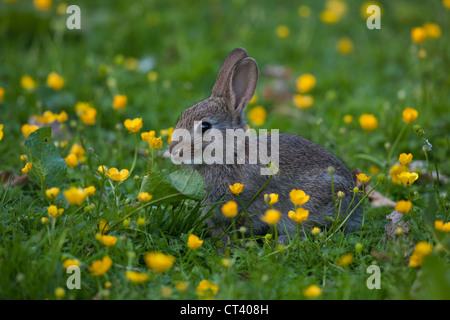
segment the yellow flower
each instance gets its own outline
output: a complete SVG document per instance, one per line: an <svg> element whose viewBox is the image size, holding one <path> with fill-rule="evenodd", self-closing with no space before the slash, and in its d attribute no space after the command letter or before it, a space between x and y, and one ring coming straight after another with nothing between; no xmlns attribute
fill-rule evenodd
<svg viewBox="0 0 450 320"><path fill-rule="evenodd" d="M350 53L354 50L354 46L352 40L346 37L344 37L340 39L339 40L336 47L338 53L344 55L346 55Z"/></svg>
<svg viewBox="0 0 450 320"><path fill-rule="evenodd" d="M74 143L71 148L70 150L70 154L75 154L77 158L78 161L83 162L86 160L85 152L84 148L80 145L76 143Z"/></svg>
<svg viewBox="0 0 450 320"><path fill-rule="evenodd" d="M401 155L400 153L399 159L399 163L400 161L401 165L405 166L411 162L413 157L413 155L411 153L407 154L406 153L402 153Z"/></svg>
<svg viewBox="0 0 450 320"><path fill-rule="evenodd" d="M188 282L183 281L179 281L175 283L175 287L178 291L183 292L187 290L189 286Z"/></svg>
<svg viewBox="0 0 450 320"><path fill-rule="evenodd" d="M136 225L139 226L143 226L145 224L146 220L146 218L144 217L139 217L136 222Z"/></svg>
<svg viewBox="0 0 450 320"><path fill-rule="evenodd" d="M152 82L156 82L158 79L158 73L155 71L150 71L147 75L147 77L148 81Z"/></svg>
<svg viewBox="0 0 450 320"><path fill-rule="evenodd" d="M229 187L232 193L236 195L239 195L243 190L243 184L239 183L235 183L234 185L229 185Z"/></svg>
<svg viewBox="0 0 450 320"><path fill-rule="evenodd" d="M101 235L105 234L107 233L109 229L109 225L106 220L101 220L99 223L99 231Z"/></svg>
<svg viewBox="0 0 450 320"><path fill-rule="evenodd" d="M316 236L320 234L320 228L316 227L314 227L311 232L314 236Z"/></svg>
<svg viewBox="0 0 450 320"><path fill-rule="evenodd" d="M27 139L30 134L40 128L36 125L34 125L24 124L23 126L22 124L21 130L24 136L25 136Z"/></svg>
<svg viewBox="0 0 450 320"><path fill-rule="evenodd" d="M53 123L55 120L56 122L57 115L52 112L53 111L47 110L40 116L34 115L34 118L38 121L44 124L46 124Z"/></svg>
<svg viewBox="0 0 450 320"><path fill-rule="evenodd" d="M64 159L67 165L67 166L71 168L76 166L78 163L77 156L74 154L70 154Z"/></svg>
<svg viewBox="0 0 450 320"><path fill-rule="evenodd" d="M367 9L367 8L372 5L375 5L379 7L380 9L380 15L384 14L383 13L383 9L380 3L375 1L370 1L363 3L360 7L360 13L362 17L366 19L374 13L369 12L368 14Z"/></svg>
<svg viewBox="0 0 450 320"><path fill-rule="evenodd" d="M344 121L346 124L350 124L353 120L353 116L348 114L344 116Z"/></svg>
<svg viewBox="0 0 450 320"><path fill-rule="evenodd" d="M90 107L86 109L80 114L80 118L83 123L90 126L95 124L96 122L97 111L95 108L91 107Z"/></svg>
<svg viewBox="0 0 450 320"><path fill-rule="evenodd" d="M443 5L445 6L448 11L450 8L450 0L442 0Z"/></svg>
<svg viewBox="0 0 450 320"><path fill-rule="evenodd" d="M413 173L407 172L403 172L397 176L399 177L401 183L405 185L409 185L415 182L418 178L418 174L414 172Z"/></svg>
<svg viewBox="0 0 450 320"><path fill-rule="evenodd" d="M278 202L278 194L272 193L270 194L265 194L264 197L265 202L270 206Z"/></svg>
<svg viewBox="0 0 450 320"><path fill-rule="evenodd" d="M421 265L425 257L431 254L432 250L432 245L426 242L418 242L415 247L414 251L410 257L409 266L412 267L417 267Z"/></svg>
<svg viewBox="0 0 450 320"><path fill-rule="evenodd" d="M41 223L43 224L47 224L49 221L50 220L46 217L42 217L41 219Z"/></svg>
<svg viewBox="0 0 450 320"><path fill-rule="evenodd" d="M65 292L64 288L61 287L57 287L54 292L54 293L56 297L56 298L61 299L65 296Z"/></svg>
<svg viewBox="0 0 450 320"><path fill-rule="evenodd" d="M87 196L87 195L84 190L85 189L80 188L72 187L67 190L63 191L64 196L69 203L69 204L76 205L81 205L84 201Z"/></svg>
<svg viewBox="0 0 450 320"><path fill-rule="evenodd" d="M289 36L290 32L289 28L288 27L284 25L281 25L276 28L276 33L279 38L285 38Z"/></svg>
<svg viewBox="0 0 450 320"><path fill-rule="evenodd" d="M122 110L126 105L128 101L127 96L125 95L115 95L113 101L113 108L117 110Z"/></svg>
<svg viewBox="0 0 450 320"><path fill-rule="evenodd" d="M114 246L117 242L117 237L113 236L106 235L102 235L101 238L101 240L104 246L110 247Z"/></svg>
<svg viewBox="0 0 450 320"><path fill-rule="evenodd" d="M223 205L221 209L222 212L226 217L231 218L235 217L237 215L238 211L238 206L236 202L234 201L229 201Z"/></svg>
<svg viewBox="0 0 450 320"><path fill-rule="evenodd" d="M370 176L368 177L363 173L359 173L361 174L357 174L357 178L360 182L365 183L369 182L371 178Z"/></svg>
<svg viewBox="0 0 450 320"><path fill-rule="evenodd" d="M34 0L34 4L35 8L41 11L45 11L49 9L50 8L52 4L52 0Z"/></svg>
<svg viewBox="0 0 450 320"><path fill-rule="evenodd" d="M434 23L427 22L425 23L424 23L423 27L425 30L427 37L434 38L439 38L441 35L441 30L440 26Z"/></svg>
<svg viewBox="0 0 450 320"><path fill-rule="evenodd" d="M417 119L418 115L418 111L412 108L405 108L402 113L402 117L404 122L409 124L413 122Z"/></svg>
<svg viewBox="0 0 450 320"><path fill-rule="evenodd" d="M79 266L77 267L81 266L81 262L79 260L75 259L65 259L67 260L63 263L63 267L66 269L67 269L71 266L73 265L75 266Z"/></svg>
<svg viewBox="0 0 450 320"><path fill-rule="evenodd" d="M91 271L91 275L94 276L100 276L104 274L109 270L112 265L112 261L110 257L109 256L105 256L102 260L98 260L93 262L91 266L88 267L88 270Z"/></svg>
<svg viewBox="0 0 450 320"><path fill-rule="evenodd" d="M97 189L93 186L89 186L89 187L84 188L84 191L87 196L91 196L95 194L96 190Z"/></svg>
<svg viewBox="0 0 450 320"><path fill-rule="evenodd" d="M147 192L142 192L138 194L139 201L142 202L147 202L151 200L152 199L152 195L151 195Z"/></svg>
<svg viewBox="0 0 450 320"><path fill-rule="evenodd" d="M161 136L165 137L170 145L171 141L171 137L173 133L174 129L174 127L169 127L168 129L160 130L160 132Z"/></svg>
<svg viewBox="0 0 450 320"><path fill-rule="evenodd" d="M295 212L293 211L289 211L288 216L294 221L299 224L304 222L307 220L309 213L309 211L305 209L301 208L297 208Z"/></svg>
<svg viewBox="0 0 450 320"><path fill-rule="evenodd" d="M370 166L369 170L371 174L376 174L380 172L380 169L374 166Z"/></svg>
<svg viewBox="0 0 450 320"><path fill-rule="evenodd" d="M25 167L21 169L22 173L22 174L26 174L30 172L32 168L32 164L33 163L29 162L27 163L26 163Z"/></svg>
<svg viewBox="0 0 450 320"><path fill-rule="evenodd" d="M303 290L303 293L305 297L310 299L318 297L322 292L322 289L316 285L312 285L307 288Z"/></svg>
<svg viewBox="0 0 450 320"><path fill-rule="evenodd" d="M424 27L416 27L411 30L411 38L413 42L418 43L424 42L427 36L427 33Z"/></svg>
<svg viewBox="0 0 450 320"><path fill-rule="evenodd" d="M397 164L393 166L389 172L389 173L391 176L392 182L396 184L401 184L401 181L399 177L398 177L400 173L406 172L408 171L406 167L406 166L401 165Z"/></svg>
<svg viewBox="0 0 450 320"><path fill-rule="evenodd" d="M302 93L308 92L310 91L315 87L316 83L316 79L312 74L306 73L298 77L296 81L297 88L301 94Z"/></svg>
<svg viewBox="0 0 450 320"><path fill-rule="evenodd" d="M149 275L145 273L137 272L128 270L128 271L125 272L126 279L127 278L132 282L136 284L140 284L146 282L148 279Z"/></svg>
<svg viewBox="0 0 450 320"><path fill-rule="evenodd" d="M58 217L64 212L64 208L58 208L54 205L52 205L47 208L48 215L54 218Z"/></svg>
<svg viewBox="0 0 450 320"><path fill-rule="evenodd" d="M310 196L305 194L306 193L302 190L298 190L294 189L290 192L290 196L291 202L292 202L296 205L298 205L300 206L304 204L309 200Z"/></svg>
<svg viewBox="0 0 450 320"><path fill-rule="evenodd" d="M56 120L61 123L67 121L68 117L67 113L64 111L63 111L58 114L56 114Z"/></svg>
<svg viewBox="0 0 450 320"><path fill-rule="evenodd" d="M306 18L310 16L311 10L307 5L301 5L298 9L298 15L302 18Z"/></svg>
<svg viewBox="0 0 450 320"><path fill-rule="evenodd" d="M147 253L144 258L147 267L155 271L160 272L165 272L169 270L173 265L175 261L175 257L169 254L166 254L158 252L150 252L152 253Z"/></svg>
<svg viewBox="0 0 450 320"><path fill-rule="evenodd" d="M143 127L142 118L136 118L132 120L130 119L126 119L124 122L125 127L131 132L137 132Z"/></svg>
<svg viewBox="0 0 450 320"><path fill-rule="evenodd" d="M21 79L20 83L23 88L27 90L34 90L36 87L37 86L36 83L31 76L27 75L25 75L21 77Z"/></svg>
<svg viewBox="0 0 450 320"><path fill-rule="evenodd" d="M55 72L52 72L48 75L47 80L47 86L57 91L61 90L65 83L65 79Z"/></svg>
<svg viewBox="0 0 450 320"><path fill-rule="evenodd" d="M208 297L212 297L217 294L218 290L219 290L218 286L211 282L207 280L201 280L199 284L196 289L196 293L201 296Z"/></svg>
<svg viewBox="0 0 450 320"><path fill-rule="evenodd" d="M341 267L345 267L349 265L353 260L353 254L350 253L340 257L337 261L336 264Z"/></svg>
<svg viewBox="0 0 450 320"><path fill-rule="evenodd" d="M444 232L450 232L450 222L446 222L445 224L442 220L437 220L439 221L435 221L435 229Z"/></svg>
<svg viewBox="0 0 450 320"><path fill-rule="evenodd" d="M57 198L55 197L59 194L60 190L60 189L56 187L52 187L54 188L47 189L45 193L48 198L52 199Z"/></svg>
<svg viewBox="0 0 450 320"><path fill-rule="evenodd" d="M4 125L2 124L0 124L0 142L3 138L4 134L3 129Z"/></svg>
<svg viewBox="0 0 450 320"><path fill-rule="evenodd" d="M199 239L199 237L198 237L193 234L191 234L188 238L188 240L187 245L190 249L195 250L202 246L202 245L204 241Z"/></svg>
<svg viewBox="0 0 450 320"><path fill-rule="evenodd" d="M150 148L153 149L158 150L162 148L163 142L161 137L156 138L155 136L155 132L156 131L152 130L148 132L143 132L141 133L141 137L144 141L148 143Z"/></svg>
<svg viewBox="0 0 450 320"><path fill-rule="evenodd" d="M270 209L266 211L265 215L261 217L262 220L268 224L272 225L277 223L280 220L281 216L281 212L278 210L272 209Z"/></svg>
<svg viewBox="0 0 450 320"><path fill-rule="evenodd" d="M2 102L4 98L4 95L5 91L3 87L0 87L0 102Z"/></svg>
<svg viewBox="0 0 450 320"><path fill-rule="evenodd" d="M376 117L374 115L370 114L364 114L360 116L359 121L360 124L363 129L367 131L371 131L375 130L378 126L378 122Z"/></svg>
<svg viewBox="0 0 450 320"><path fill-rule="evenodd" d="M401 200L396 203L395 210L399 212L404 214L409 212L411 210L412 206L412 202L408 200Z"/></svg>
<svg viewBox="0 0 450 320"><path fill-rule="evenodd" d="M119 173L119 170L118 169L113 167L114 168L110 168L106 173L112 180L121 182L126 180L129 176L129 171L126 169L122 169Z"/></svg>
<svg viewBox="0 0 450 320"><path fill-rule="evenodd" d="M262 126L264 123L266 119L267 115L267 111L261 106L255 106L249 111L248 115L249 119L254 125L258 126Z"/></svg>
<svg viewBox="0 0 450 320"><path fill-rule="evenodd" d="M330 24L334 24L339 21L339 16L335 13L331 11L327 10L325 10L320 13L320 20L325 23Z"/></svg>
<svg viewBox="0 0 450 320"><path fill-rule="evenodd" d="M100 165L97 169L99 173L100 172L99 176L101 173L101 175L105 175L108 170L109 169L105 166L103 165Z"/></svg>
<svg viewBox="0 0 450 320"><path fill-rule="evenodd" d="M293 97L293 101L295 106L299 108L304 109L311 107L314 102L314 98L310 95L306 95L296 94Z"/></svg>

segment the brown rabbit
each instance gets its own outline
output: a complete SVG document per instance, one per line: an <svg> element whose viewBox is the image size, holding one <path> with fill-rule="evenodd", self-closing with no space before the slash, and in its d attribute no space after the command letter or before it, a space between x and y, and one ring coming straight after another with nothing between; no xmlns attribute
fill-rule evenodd
<svg viewBox="0 0 450 320"><path fill-rule="evenodd" d="M285 134L275 135L278 139L279 170L250 204L253 197L268 180L269 176L261 174L261 167L267 167L267 163L250 163L248 152L252 150L251 142L255 140L258 148L267 143L262 138L268 135L250 137L233 148L231 153L235 163L226 162L230 157L223 156L224 161L209 164L206 158L198 162L194 156L196 143L200 142L200 151L205 151L211 142L204 138L212 132L221 133L225 136L228 129L245 131L247 127L244 114L245 107L254 95L258 78L258 69L256 61L248 56L244 49L239 48L232 51L225 59L219 72L210 97L193 105L182 114L175 128L170 147L171 157L180 156L187 150L181 148L180 135L174 133L181 129L187 134L188 154L183 154L205 180L207 190L205 214L216 203L222 199L226 201L233 200L239 204L239 212L243 209L235 194L231 193L229 186L240 182L245 186L240 196L244 206L250 203L246 210L250 217L250 222L244 216L240 222L255 234L265 234L269 227L260 217L267 211L268 206L264 200L264 194L274 193L279 195L278 202L272 206L283 213L278 225L280 242L285 241L287 234L292 235L296 228L296 223L288 217L288 212L295 209L290 199L291 189L302 189L310 198L302 207L310 211L304 226L309 227L316 225L323 226L331 223L325 216L334 217L335 213L329 168L334 167L333 179L335 192L342 191L346 194L341 207L343 216L353 197L354 180L345 165L336 157L324 148L300 136ZM207 221L215 234L229 226L231 220L221 213L221 204L219 204L214 215ZM358 207L348 219L346 230L354 230L361 222L361 211ZM356 196L348 213L358 202L360 197ZM275 151L268 145L270 155ZM246 163L238 162L243 159Z"/></svg>

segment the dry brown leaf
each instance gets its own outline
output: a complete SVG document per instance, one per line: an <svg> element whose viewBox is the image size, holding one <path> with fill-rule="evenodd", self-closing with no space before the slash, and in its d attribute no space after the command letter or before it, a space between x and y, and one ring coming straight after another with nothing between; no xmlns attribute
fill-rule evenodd
<svg viewBox="0 0 450 320"><path fill-rule="evenodd" d="M28 176L29 175L14 175L13 176L11 172L4 171L0 172L0 181L3 185L4 186L11 185L9 186L14 186L24 184L28 182L29 181Z"/></svg>

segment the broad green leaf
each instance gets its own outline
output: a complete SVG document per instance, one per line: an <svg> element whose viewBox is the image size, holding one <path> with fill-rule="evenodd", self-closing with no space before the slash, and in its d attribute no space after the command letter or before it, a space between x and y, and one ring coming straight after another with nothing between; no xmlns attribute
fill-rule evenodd
<svg viewBox="0 0 450 320"><path fill-rule="evenodd" d="M153 195L153 200L161 199L161 201L166 203L171 202L177 202L184 199L189 199L201 201L205 195L205 187L203 179L197 171L189 169L181 170L168 174L166 171L149 173L142 183L140 192L147 192Z"/></svg>
<svg viewBox="0 0 450 320"><path fill-rule="evenodd" d="M64 159L60 155L51 139L51 127L45 127L37 130L30 134L25 142L25 147L27 147L31 156L31 162L33 163L33 167L30 173L30 177L40 184L42 188L57 187L61 186L63 184L67 169L67 166Z"/></svg>

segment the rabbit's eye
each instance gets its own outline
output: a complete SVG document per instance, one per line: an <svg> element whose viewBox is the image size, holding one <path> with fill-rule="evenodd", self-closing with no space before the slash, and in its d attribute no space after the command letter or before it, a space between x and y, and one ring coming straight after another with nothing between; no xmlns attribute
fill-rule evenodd
<svg viewBox="0 0 450 320"><path fill-rule="evenodd" d="M202 122L202 134L206 132L208 130L212 128L212 125L208 122Z"/></svg>

